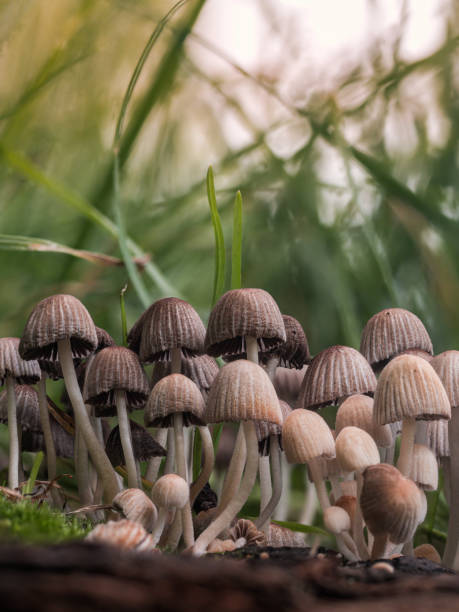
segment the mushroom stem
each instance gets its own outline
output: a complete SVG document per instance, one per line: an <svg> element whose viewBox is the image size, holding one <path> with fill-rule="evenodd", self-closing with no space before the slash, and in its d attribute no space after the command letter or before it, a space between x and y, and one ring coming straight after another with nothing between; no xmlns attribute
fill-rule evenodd
<svg viewBox="0 0 459 612"><path fill-rule="evenodd" d="M160 507L158 512L158 516L153 528L151 536L153 541L153 545L157 546L156 545L160 539L162 532L163 532L168 514L168 510L164 507Z"/></svg>
<svg viewBox="0 0 459 612"><path fill-rule="evenodd" d="M443 461L443 464L449 464L445 472L445 489L449 491L449 516L447 538L446 545L443 557L443 564L447 567L453 567L459 559L457 559L457 554L459 538L459 446L457 442L459 434L459 415L457 408L453 408L451 412L451 419L448 425L448 432L450 443L450 456L449 461Z"/></svg>
<svg viewBox="0 0 459 612"><path fill-rule="evenodd" d="M222 491L217 509L217 514L223 511L235 494L240 482L246 460L246 445L244 433L242 427L240 427L237 435L235 444L230 462L224 482Z"/></svg>
<svg viewBox="0 0 459 612"><path fill-rule="evenodd" d="M277 355L273 355L268 361L266 365L266 371L272 383L274 380L276 372L279 362L279 356Z"/></svg>
<svg viewBox="0 0 459 612"><path fill-rule="evenodd" d="M175 448L177 472L186 482L188 482L187 473L187 468L185 454L183 428L183 413L176 413L173 418L174 425ZM181 511L183 534L186 547L192 546L194 542L194 534L191 511L190 500L188 499L187 503Z"/></svg>
<svg viewBox="0 0 459 612"><path fill-rule="evenodd" d="M260 517L267 505L272 495L272 487L270 465L269 455L261 455L259 458L259 470L260 492Z"/></svg>
<svg viewBox="0 0 459 612"><path fill-rule="evenodd" d="M126 406L126 393L122 390L115 390L115 399L121 443L127 471L128 487L131 488L141 488L140 481L138 473L132 445L132 438L131 429Z"/></svg>
<svg viewBox="0 0 459 612"><path fill-rule="evenodd" d="M340 534L335 536L338 549L348 561L354 562L359 560L359 556L356 547L355 543L347 531Z"/></svg>
<svg viewBox="0 0 459 612"><path fill-rule="evenodd" d="M384 533L382 534L374 534L374 542L371 555L371 559L374 560L378 559L385 558L386 550L388 542L388 535Z"/></svg>
<svg viewBox="0 0 459 612"><path fill-rule="evenodd" d="M69 339L63 339L58 341L58 352L65 383L70 400L73 407L77 424L80 428L92 460L100 478L103 480L106 499L107 503L111 502L120 489L115 472L91 425L84 403L78 383L73 363L71 347Z"/></svg>
<svg viewBox="0 0 459 612"><path fill-rule="evenodd" d="M164 475L174 472L175 454L175 447L174 432L173 428L168 428L167 435L167 455L163 471Z"/></svg>
<svg viewBox="0 0 459 612"><path fill-rule="evenodd" d="M54 441L52 436L46 391L46 373L42 371L40 380L38 383L38 398L41 426L43 431L46 454L48 480L53 480L56 475L56 455Z"/></svg>
<svg viewBox="0 0 459 612"><path fill-rule="evenodd" d="M77 425L75 432L75 441L77 452L75 453L76 457L76 471L78 492L81 504L85 506L95 503L90 489L89 474L89 465L87 448L80 428Z"/></svg>
<svg viewBox="0 0 459 612"><path fill-rule="evenodd" d="M190 486L190 504L192 507L196 498L210 478L214 464L214 451L212 437L207 426L199 426L198 429L202 444L202 452L204 460L201 472L195 482Z"/></svg>
<svg viewBox="0 0 459 612"><path fill-rule="evenodd" d="M281 464L283 487L283 493L275 510L273 516L277 520L283 521L287 520L289 511L289 499L290 483L292 471L293 466L288 463L283 455L281 455ZM314 490L314 487L311 488Z"/></svg>
<svg viewBox="0 0 459 612"><path fill-rule="evenodd" d="M149 461L147 467L145 478L153 483L156 481L160 467L163 457L152 457ZM158 428L155 434L154 438L157 443L164 447L166 446L168 428Z"/></svg>
<svg viewBox="0 0 459 612"><path fill-rule="evenodd" d="M330 502L328 494L326 487L325 482L322 477L322 475L318 466L318 462L314 461L308 462L308 465L312 480L316 489L317 495L322 511L324 511L330 506Z"/></svg>
<svg viewBox="0 0 459 612"><path fill-rule="evenodd" d="M14 378L8 375L5 380L7 395L8 428L9 440L9 453L8 476L8 484L9 488L14 489L18 488L19 484L19 451L18 428L17 419L16 398L14 385L15 383Z"/></svg>
<svg viewBox="0 0 459 612"><path fill-rule="evenodd" d="M193 555L200 556L204 554L210 542L216 538L225 528L229 526L232 520L242 508L248 497L254 485L256 479L258 468L258 446L254 423L250 421L241 423L246 439L247 457L246 468L238 491L223 511L200 535L196 541L192 549Z"/></svg>
<svg viewBox="0 0 459 612"><path fill-rule="evenodd" d="M401 440L400 451L397 466L399 470L405 477L409 478L410 474L414 444L416 429L416 420L413 418L408 418L403 420Z"/></svg>
<svg viewBox="0 0 459 612"><path fill-rule="evenodd" d="M247 359L257 364L259 363L258 356L258 343L256 337L246 336L245 339Z"/></svg>
<svg viewBox="0 0 459 612"><path fill-rule="evenodd" d="M268 535L271 517L282 495L282 478L281 455L279 444L279 439L278 435L270 435L270 454L272 473L272 480L273 484L272 495L268 503L255 523L257 527Z"/></svg>
<svg viewBox="0 0 459 612"><path fill-rule="evenodd" d="M307 487L306 494L304 502L299 521L302 524L309 525L313 523L314 517L316 513L318 502L317 491L315 487L306 478L307 482Z"/></svg>
<svg viewBox="0 0 459 612"><path fill-rule="evenodd" d="M369 557L369 553L367 545L365 541L363 529L364 527L363 517L360 504L360 500L363 483L363 477L360 472L356 472L357 492L357 500L355 513L355 517L353 523L353 539L356 544L360 559L366 561Z"/></svg>

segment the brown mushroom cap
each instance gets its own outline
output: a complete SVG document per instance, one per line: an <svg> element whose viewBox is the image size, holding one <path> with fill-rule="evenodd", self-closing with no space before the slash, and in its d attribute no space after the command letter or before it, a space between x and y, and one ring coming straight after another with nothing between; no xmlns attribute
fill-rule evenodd
<svg viewBox="0 0 459 612"><path fill-rule="evenodd" d="M323 418L318 414L309 410L297 409L291 412L284 422L282 430L282 443L287 459L289 463L306 463L318 457L323 457L327 459L331 459L335 457L335 443L332 432Z"/></svg>
<svg viewBox="0 0 459 612"><path fill-rule="evenodd" d="M132 409L140 408L144 405L149 394L149 388L148 381L139 360L138 356L132 351L124 347L112 346L103 349L95 355L86 375L84 386L84 398L86 403L96 406L96 416L114 416L116 412L115 391L120 390L125 391L127 408Z"/></svg>
<svg viewBox="0 0 459 612"><path fill-rule="evenodd" d="M6 377L11 376L19 384L34 384L39 381L41 377L41 373L39 365L35 360L27 361L21 358L19 351L20 338L5 337L7 338L0 338L0 386L3 385Z"/></svg>
<svg viewBox="0 0 459 612"><path fill-rule="evenodd" d="M263 368L252 362L242 359L227 364L221 368L211 387L206 408L206 419L208 423L216 423L228 421L255 421L259 420L281 425L283 420L278 398L270 380Z"/></svg>
<svg viewBox="0 0 459 612"><path fill-rule="evenodd" d="M374 422L373 413L374 399L365 395L357 394L348 397L339 407L336 416L335 428L337 435L345 427L350 426L354 426L364 430L373 437L377 445L384 448L391 446L393 439L392 431L389 425L378 425Z"/></svg>
<svg viewBox="0 0 459 612"><path fill-rule="evenodd" d="M343 470L349 472L355 471L360 472L367 468L368 466L378 464L380 460L379 452L375 442L369 433L362 429L352 426L347 426L342 429L337 436L335 442L337 459Z"/></svg>
<svg viewBox="0 0 459 612"><path fill-rule="evenodd" d="M183 356L190 357L204 352L204 346L205 328L196 310L187 302L178 298L171 297L161 299L152 304L132 328L128 338L129 346L134 349L139 348L139 354L142 362L152 362L164 360L170 360L170 349L180 348Z"/></svg>
<svg viewBox="0 0 459 612"><path fill-rule="evenodd" d="M50 415L50 426L55 448L56 456L66 458L74 458L74 436L69 433L54 419L53 415ZM24 429L22 433L21 446L23 451L31 452L46 451L44 436L40 424L39 429Z"/></svg>
<svg viewBox="0 0 459 612"><path fill-rule="evenodd" d="M189 487L185 480L176 474L171 473L160 477L154 484L152 488L151 495L152 499L156 506L170 509L174 508L181 509L186 505L189 500Z"/></svg>
<svg viewBox="0 0 459 612"><path fill-rule="evenodd" d="M57 294L44 299L37 304L30 315L26 324L19 348L19 352L24 359L43 359L51 361L57 360L57 341L69 338L73 357L84 357L95 351L98 343L96 329L91 317L83 304L75 296L63 294Z"/></svg>
<svg viewBox="0 0 459 612"><path fill-rule="evenodd" d="M296 407L300 393L302 383L308 366L306 365L300 370L292 369L281 367L277 367L273 383L280 400L286 401L292 408Z"/></svg>
<svg viewBox="0 0 459 612"><path fill-rule="evenodd" d="M405 351L413 349L421 350L433 354L432 342L421 320L414 314L407 310L399 308L390 308L381 311L371 317L365 326L362 333L360 349L373 368L378 371L391 359Z"/></svg>
<svg viewBox="0 0 459 612"><path fill-rule="evenodd" d="M204 405L204 401L201 393L193 381L182 374L170 374L162 379L155 385L150 393L144 412L144 418L145 426L150 427L170 427L173 423L173 418L174 414L183 413L183 423L185 426L192 425L205 425Z"/></svg>
<svg viewBox="0 0 459 612"><path fill-rule="evenodd" d="M263 421L255 421L255 429L259 446L259 451L261 455L268 455L270 451L270 435L278 435L280 440L283 426L276 424ZM292 410L286 402L279 400L279 405L281 409L283 421L285 420Z"/></svg>
<svg viewBox="0 0 459 612"><path fill-rule="evenodd" d="M309 409L315 409L338 402L348 396L355 394L368 394L372 395L376 387L376 378L369 364L360 352L350 347L337 345L323 350L314 357L307 370L304 377L300 394L303 407Z"/></svg>
<svg viewBox="0 0 459 612"><path fill-rule="evenodd" d="M286 337L284 323L279 308L270 294L262 289L235 289L227 292L218 300L210 314L205 340L206 352L212 356L240 355L245 352L245 340L247 336L257 338L258 346L260 351L270 351L286 341Z"/></svg>
<svg viewBox="0 0 459 612"><path fill-rule="evenodd" d="M455 350L449 350L436 355L430 362L431 365L437 373L442 382L447 394L452 408L459 408L459 351Z"/></svg>
<svg viewBox="0 0 459 612"><path fill-rule="evenodd" d="M153 457L166 456L166 450L159 444L153 438L144 427L131 420L130 421L131 435L134 458L139 461L145 461ZM115 426L110 433L106 443L105 450L110 461L114 467L125 465L125 459L120 436L119 426Z"/></svg>
<svg viewBox="0 0 459 612"><path fill-rule="evenodd" d="M411 355L401 355L391 360L382 371L376 388L374 404L374 414L375 420L379 425L398 421L409 418L425 420L436 419L449 419L451 415L450 404L445 390L440 379L431 365L424 359Z"/></svg>
<svg viewBox="0 0 459 612"><path fill-rule="evenodd" d="M416 483L418 487L425 491L435 491L438 487L438 467L436 458L434 454L427 446L419 444L414 444L410 473L410 478Z"/></svg>
<svg viewBox="0 0 459 612"><path fill-rule="evenodd" d="M205 354L192 357L182 358L181 369L181 373L191 379L197 385L204 397L206 399L212 383L219 371L219 367L215 359ZM162 361L155 363L151 379L151 387L153 388L158 381L171 373L171 362Z"/></svg>
<svg viewBox="0 0 459 612"><path fill-rule="evenodd" d="M108 347L112 346L116 346L116 343L112 337L107 331L100 327L95 326L97 338L98 344L97 342L96 352Z"/></svg>
<svg viewBox="0 0 459 612"><path fill-rule="evenodd" d="M119 492L113 499L112 505L117 511L121 513L124 518L138 523L144 527L147 531L151 531L155 522L158 517L158 513L156 507L150 499L141 489L135 488L129 488Z"/></svg>
<svg viewBox="0 0 459 612"><path fill-rule="evenodd" d="M15 385L17 420L23 430L30 430L40 432L42 431L40 416L38 397L36 390L32 387L28 385ZM0 395L0 423L7 424L8 420L7 393L5 389Z"/></svg>
<svg viewBox="0 0 459 612"><path fill-rule="evenodd" d="M286 335L286 341L271 351L259 353L260 363L267 363L273 355L277 355L279 359L279 366L289 368L293 368L301 370L305 364L310 364L311 358L308 342L304 331L300 323L294 317L282 314Z"/></svg>

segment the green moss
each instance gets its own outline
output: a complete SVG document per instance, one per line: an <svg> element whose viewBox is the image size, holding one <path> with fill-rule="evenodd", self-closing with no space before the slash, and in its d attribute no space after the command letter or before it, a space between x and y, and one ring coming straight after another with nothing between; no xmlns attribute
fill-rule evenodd
<svg viewBox="0 0 459 612"><path fill-rule="evenodd" d="M29 501L21 501L17 503L12 503L0 495L0 540L4 541L9 539L26 543L56 543L68 540L83 538L91 527L90 523L75 517L66 517L63 513L50 509L48 505L44 504L40 506Z"/></svg>

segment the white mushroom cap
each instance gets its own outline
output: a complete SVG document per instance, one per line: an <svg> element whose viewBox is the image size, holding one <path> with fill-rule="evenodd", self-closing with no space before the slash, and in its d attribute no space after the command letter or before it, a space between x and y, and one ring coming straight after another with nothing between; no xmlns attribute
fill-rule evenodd
<svg viewBox="0 0 459 612"><path fill-rule="evenodd" d="M159 507L162 507L170 509L174 508L181 509L184 507L189 499L189 487L185 480L176 474L167 474L158 479L155 483L152 488L151 494L153 502Z"/></svg>
<svg viewBox="0 0 459 612"><path fill-rule="evenodd" d="M284 422L282 433L282 443L287 459L289 463L306 463L317 457L333 458L335 455L335 444L332 433L324 419L319 415L313 411L302 409L296 409L291 412Z"/></svg>
<svg viewBox="0 0 459 612"><path fill-rule="evenodd" d="M337 459L344 471L355 471L360 472L372 465L378 464L380 460L379 452L375 442L371 436L365 431L357 427L349 426L341 430L336 439L336 449Z"/></svg>
<svg viewBox="0 0 459 612"><path fill-rule="evenodd" d="M436 458L433 452L426 446L419 444L414 444L413 455L411 467L410 477L422 490L432 491L437 489L438 485L438 467Z"/></svg>
<svg viewBox="0 0 459 612"><path fill-rule="evenodd" d="M345 427L350 426L354 426L364 430L372 436L379 447L385 448L391 446L393 439L392 431L389 425L379 425L374 421L373 414L374 399L368 396L360 394L356 394L347 398L340 406L336 415L335 429L337 434Z"/></svg>
<svg viewBox="0 0 459 612"><path fill-rule="evenodd" d="M140 523L147 531L151 531L158 517L158 513L155 505L141 489L135 488L128 488L118 493L113 500L112 504L115 509L120 510L126 519Z"/></svg>
<svg viewBox="0 0 459 612"><path fill-rule="evenodd" d="M323 512L323 519L325 528L332 534L338 535L351 529L351 520L348 512L341 507L337 506L330 506Z"/></svg>

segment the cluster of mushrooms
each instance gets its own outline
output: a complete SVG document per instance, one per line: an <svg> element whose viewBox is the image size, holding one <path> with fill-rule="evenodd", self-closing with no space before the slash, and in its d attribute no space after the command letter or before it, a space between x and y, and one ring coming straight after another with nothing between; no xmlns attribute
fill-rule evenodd
<svg viewBox="0 0 459 612"><path fill-rule="evenodd" d="M17 489L23 477L21 451L45 448L48 480L56 479L56 454L74 458L80 504L100 522L87 537L141 550L183 550L194 555L235 549L246 544L291 546L305 543L300 536L271 522L275 509L289 502L288 465L306 464L310 482L302 520L310 520L315 498L321 506L325 528L335 536L339 552L350 561L386 558L401 553L413 553L413 534L425 518L427 505L424 491L437 489L439 463L444 471L444 491L450 506L449 529L443 564L459 569L459 446L448 443L459 436L459 351L449 350L434 356L432 343L422 321L410 311L397 308L383 310L372 317L363 329L360 350L338 345L324 349L311 360L306 335L296 318L282 314L273 298L262 289L238 289L226 292L211 310L207 330L192 305L178 298L166 298L156 301L141 315L128 334L128 347L117 346L107 332L95 326L83 303L71 295L54 295L39 302L30 315L21 338L0 338L0 383L6 386L0 397L0 422L8 423L9 437L8 487ZM215 467L213 438L209 426L230 422L240 424L218 499L207 485ZM237 518L259 476L261 509L255 522ZM67 412L52 403L47 395L46 380L64 378ZM320 414L321 407L338 406L333 431ZM144 428L129 418L129 411L144 409ZM62 491L52 487L50 503L62 507ZM107 417L117 416L118 425L107 433ZM149 382L143 364L155 364ZM192 464L200 466L197 478L192 482ZM396 466L394 460L398 435L400 442ZM125 480L114 470L123 465Z"/></svg>

